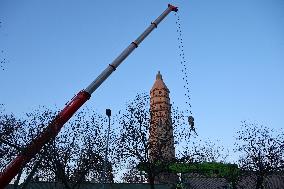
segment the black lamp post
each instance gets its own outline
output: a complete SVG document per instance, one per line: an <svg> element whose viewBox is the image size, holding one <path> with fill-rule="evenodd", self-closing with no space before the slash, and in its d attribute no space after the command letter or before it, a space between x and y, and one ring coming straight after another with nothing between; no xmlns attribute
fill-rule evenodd
<svg viewBox="0 0 284 189"><path fill-rule="evenodd" d="M106 109L106 115L108 116L108 120L109 120L107 133L105 153L104 161L104 165L103 178L103 188L105 188L105 184L107 179L106 178L106 169L107 163L106 165L107 161L108 151L109 139L110 127L110 123L111 111L110 109Z"/></svg>

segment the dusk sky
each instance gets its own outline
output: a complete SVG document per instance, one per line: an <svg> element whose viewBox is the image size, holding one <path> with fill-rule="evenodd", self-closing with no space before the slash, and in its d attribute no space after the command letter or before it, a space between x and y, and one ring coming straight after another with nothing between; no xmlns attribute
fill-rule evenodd
<svg viewBox="0 0 284 189"><path fill-rule="evenodd" d="M0 103L4 104L7 112L12 112L16 115L21 116L41 106L62 108L76 93L85 88L115 59L117 55L143 32L167 7L168 2L178 6L184 45L185 57L190 74L188 74L192 109L198 134L201 138L220 139L224 147L233 148L235 134L243 120L259 123L276 129L283 128L284 98L284 0L183 0L169 1L158 0L90 1L76 1L0 0L0 60L7 59L0 71ZM160 70L166 84L171 92L170 97L172 102L181 109L187 109L184 84L182 76L177 37L176 16L172 12L121 65L93 95L91 99L86 103L88 107L96 109L98 113L104 114L106 108L111 108L114 114L125 107L125 103L134 98L137 93L149 92L155 80L156 72Z"/></svg>

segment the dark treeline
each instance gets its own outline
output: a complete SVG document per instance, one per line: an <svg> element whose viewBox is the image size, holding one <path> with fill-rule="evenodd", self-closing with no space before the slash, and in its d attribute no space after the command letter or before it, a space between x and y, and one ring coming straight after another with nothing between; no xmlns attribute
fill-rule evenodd
<svg viewBox="0 0 284 189"><path fill-rule="evenodd" d="M274 174L283 173L284 167L284 143L283 130L279 131L254 123L242 122L240 130L236 132L235 153L239 154L239 158L234 162L228 162L229 151L217 143L207 140L197 140L197 136L188 125L186 115L176 107L172 107L172 118L171 123L173 131L175 148L175 159L167 159L164 155L164 145L171 138L164 138L162 143L152 142L149 138L152 127L157 127L159 123L151 123L151 114L149 106L149 95L140 94L127 104L126 108L113 117L112 128L110 135L109 154L108 160L104 163L104 157L106 142L107 117L87 108L77 113L64 127L58 136L50 141L26 166L22 168L14 183L16 189L20 180L24 182L18 187L25 188L29 182L38 181L60 182L68 189L75 189L85 182L100 183L104 181L103 174L105 164L106 168L106 182L113 183L115 174L120 173L122 182L135 183L141 183L150 182L154 187L155 179L166 172L171 172L169 167L174 163L191 165L189 164L212 162L225 164L236 163L239 171L231 185L235 189L244 177L250 177L256 189L265 189L265 179ZM56 115L56 111L43 107L33 111L20 118L15 115L6 112L3 104L0 108L0 171L2 172L16 155L24 152L24 147L43 131L48 124ZM221 174L210 174L214 177Z"/></svg>

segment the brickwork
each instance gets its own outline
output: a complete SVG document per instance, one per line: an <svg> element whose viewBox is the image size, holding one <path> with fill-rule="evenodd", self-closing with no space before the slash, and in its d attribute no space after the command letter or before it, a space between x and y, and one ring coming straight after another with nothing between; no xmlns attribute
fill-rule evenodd
<svg viewBox="0 0 284 189"><path fill-rule="evenodd" d="M171 113L171 107L169 95L170 92L163 80L162 76L159 71L156 76L156 80L150 92L150 105L151 121L150 136L149 140L150 144L150 160L157 160L167 162L172 161L175 157L175 152L173 132ZM177 179L177 176L173 174L161 173L155 180L156 183L170 182L174 183Z"/></svg>

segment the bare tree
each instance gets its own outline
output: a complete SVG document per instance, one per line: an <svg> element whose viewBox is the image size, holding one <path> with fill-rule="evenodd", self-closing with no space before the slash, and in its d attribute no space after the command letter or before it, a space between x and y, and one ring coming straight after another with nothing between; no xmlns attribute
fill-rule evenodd
<svg viewBox="0 0 284 189"><path fill-rule="evenodd" d="M87 181L100 182L103 169L103 155L105 144L105 137L104 137L106 125L106 119L94 112L85 110L76 114L75 118L65 126L63 131L54 140L52 145L49 145L44 154L44 158L39 169L38 170L35 175L39 179L44 180L59 181L63 183L66 188L78 188L82 182ZM113 177L111 171L111 163L107 162L108 168L108 181L113 183Z"/></svg>
<svg viewBox="0 0 284 189"><path fill-rule="evenodd" d="M105 144L105 139L106 119L102 116L90 110L84 110L84 111L77 113L74 118L67 123L64 128L56 138L50 140L50 143L45 146L23 169L23 171L27 176L23 185L22 188L26 187L31 180L60 182L64 184L65 188L72 189L78 188L80 184L86 181L100 182L102 180L103 162L103 155ZM39 109L27 114L23 122L19 122L14 116L10 115L1 114L0 119L0 133L1 139L6 142L0 144L1 159L1 169L3 169L9 161L15 157L19 153L26 153L20 148L29 143L44 130L46 125L56 116L56 112L45 108L41 108ZM107 161L107 182L113 182L112 167L111 163ZM17 149L9 148L10 145L21 146ZM19 174L18 179L22 176ZM5 144L8 142L12 144Z"/></svg>
<svg viewBox="0 0 284 189"><path fill-rule="evenodd" d="M0 172L4 171L3 170L13 158L15 158L16 154L17 154L22 151L21 145L21 141L18 139L22 136L20 134L23 130L24 121L21 120L16 118L13 114L6 114L5 112L4 105L0 103ZM19 174L14 183L15 187L16 188L17 188L19 181L20 177L22 174L23 169L21 169Z"/></svg>
<svg viewBox="0 0 284 189"><path fill-rule="evenodd" d="M1 105L0 114L0 161L0 171L2 171L5 166L12 160L20 149L21 143L22 142L18 139L22 136L19 134L23 131L23 127L24 123L22 120L18 119L12 114L6 114L4 109L4 105Z"/></svg>
<svg viewBox="0 0 284 189"><path fill-rule="evenodd" d="M165 169L167 164L176 160L174 159L169 160L164 154L165 147L163 145L169 143L167 142L173 138L168 138L164 136L158 136L158 133L152 133L157 130L152 127L158 127L160 123L157 120L157 123L151 120L151 116L152 112L150 112L149 96L144 94L138 94L132 102L128 103L126 110L121 114L119 118L119 122L121 127L120 132L116 141L116 160L118 161L117 165L122 164L126 165L130 164L134 167L137 167L144 170L152 188L154 188L155 177L161 173L169 171ZM172 112L173 121L171 120L171 127L168 127L168 129L173 129L175 137L176 144L184 139L184 141L188 141L190 134L188 126L181 125L186 123L180 120L184 118L183 114L177 115L179 111L177 110ZM150 130L152 135L157 135L157 141L154 140L152 141L149 140ZM168 130L162 133L171 132ZM165 122L164 125L168 125Z"/></svg>
<svg viewBox="0 0 284 189"><path fill-rule="evenodd" d="M239 160L239 163L242 170L256 175L256 189L264 189L264 178L270 174L276 173L284 169L284 143L283 132L276 132L272 129L265 126L254 123L250 123L243 121L241 130L237 132L236 143L235 142L237 152L241 152L242 154Z"/></svg>
<svg viewBox="0 0 284 189"><path fill-rule="evenodd" d="M229 154L229 151L223 146L219 144L219 141L214 141L210 140L206 139L208 140L200 140L192 142L192 144L185 146L183 151L180 155L180 161L183 162L187 163L212 162L219 162L223 163L227 161L226 160Z"/></svg>

